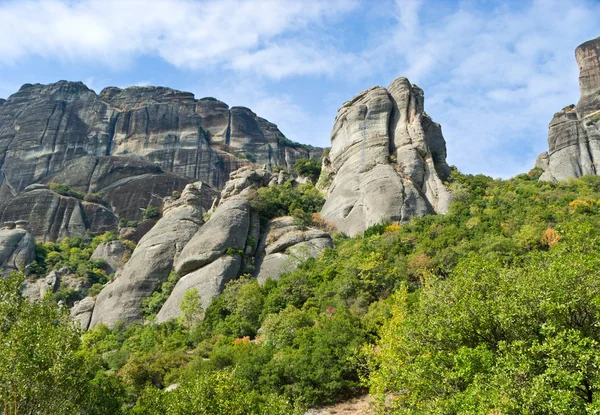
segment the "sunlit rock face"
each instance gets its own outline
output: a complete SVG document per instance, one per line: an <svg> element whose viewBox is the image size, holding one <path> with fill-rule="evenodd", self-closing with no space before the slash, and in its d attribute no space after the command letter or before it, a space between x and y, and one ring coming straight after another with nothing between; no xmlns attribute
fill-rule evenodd
<svg viewBox="0 0 600 415"><path fill-rule="evenodd" d="M75 200L58 199L56 195L39 189L25 196L25 190L36 184L61 183L79 192L100 194L115 217L139 221L143 208L150 204L157 205L175 190L180 191L188 184L199 180L218 190L222 189L232 172L253 162L270 168L279 165L291 168L296 159L303 157L319 157L323 150L290 142L275 125L258 116L248 108L229 106L213 98L195 99L193 94L162 87L105 88L99 95L80 82L60 81L49 85L25 84L5 101L0 102L0 221L29 220L32 233L43 240L56 240L66 236L82 235L87 231L96 232L108 227L114 230L117 222L99 207L85 205ZM38 219L41 207L56 210L54 224L46 219Z"/></svg>
<svg viewBox="0 0 600 415"><path fill-rule="evenodd" d="M451 194L442 182L451 173L446 161L446 146L439 124L434 123L424 111L423 91L405 78L397 78L388 88L376 87L363 91L339 109L331 136L331 150L323 162L323 174L327 176L324 187L327 191L327 200L321 213L325 220L334 223L339 230L350 235L354 235L375 224L394 221L405 222L414 216L420 216L430 213L446 213L451 199Z"/></svg>
<svg viewBox="0 0 600 415"><path fill-rule="evenodd" d="M599 175L600 169L600 37L584 43L576 48L575 55L580 70L579 81L581 95L577 105L570 105L555 114L550 123L548 137L549 150L539 155L536 166L545 170L539 180L548 181L561 181L573 177L579 177L583 175ZM547 158L547 164L541 161Z"/></svg>

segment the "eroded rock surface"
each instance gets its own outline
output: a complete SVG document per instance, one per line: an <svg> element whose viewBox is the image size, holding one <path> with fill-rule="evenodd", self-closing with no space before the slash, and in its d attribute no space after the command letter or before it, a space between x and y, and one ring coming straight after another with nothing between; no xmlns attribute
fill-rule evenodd
<svg viewBox="0 0 600 415"><path fill-rule="evenodd" d="M299 157L319 157L321 149L290 143L275 125L259 117L248 108L229 106L213 98L195 99L191 93L160 87L105 88L99 95L80 82L61 81L50 85L26 84L0 105L0 222L38 217L40 212L31 210L41 204L52 207L60 202L48 194L34 193L23 199L24 191L33 184L54 182L67 185L82 193L98 193L117 217L132 220L141 220L141 209L150 204L156 205L174 191L181 191L187 184L200 180L216 189L222 189L230 173L253 161L271 167L278 165L290 167ZM81 213L76 203L70 202L70 206L64 206L65 215L58 213L54 222L50 224L47 217L32 224L31 229L36 238L51 240L97 230L87 225L90 220ZM105 212L96 210L101 217ZM92 220L96 226L99 218ZM113 223L110 230L117 230Z"/></svg>
<svg viewBox="0 0 600 415"><path fill-rule="evenodd" d="M113 274L118 275L126 261L126 254L128 251L121 241L116 240L100 244L96 249L95 249L90 258L90 260L102 260L105 264L104 268L107 274Z"/></svg>
<svg viewBox="0 0 600 415"><path fill-rule="evenodd" d="M202 183L188 185L178 199L169 198L164 203L163 216L149 232L145 234L136 247L131 257L117 278L103 289L98 296L91 320L90 327L103 323L110 326L121 320L128 324L142 320L141 304L144 299L151 295L158 285L166 280L179 254L187 243L202 225L205 211L202 206Z"/></svg>
<svg viewBox="0 0 600 415"><path fill-rule="evenodd" d="M10 272L22 270L35 259L35 241L31 234L23 227L27 224L21 223L17 226L14 222L7 222L0 230L0 268L3 274L9 274Z"/></svg>
<svg viewBox="0 0 600 415"><path fill-rule="evenodd" d="M258 246L254 275L260 283L264 283L267 279L277 279L283 273L292 271L301 263L311 257L315 257L325 249L333 247L333 240L328 232L315 228L303 228L295 224L295 218L287 216L274 219L268 224Z"/></svg>
<svg viewBox="0 0 600 415"><path fill-rule="evenodd" d="M556 113L550 123L548 137L549 150L537 158L548 158L547 166L536 162L536 166L545 170L540 179L544 181L561 181L573 177L579 177L583 175L600 175L600 38L596 38L577 47L575 54L580 71L579 81L581 96L577 106L571 105Z"/></svg>
<svg viewBox="0 0 600 415"><path fill-rule="evenodd" d="M158 314L157 321L161 322L180 315L179 303L188 289L196 287L200 296L202 306L206 309L214 297L221 293L228 281L239 276L243 269L245 263L242 259L242 254L251 258L255 250L249 237L260 231L260 223L251 203L257 188L267 186L272 175L264 169L243 168L231 174L231 178L221 193L221 198L210 218L199 230L184 248L175 265L175 270L182 277L176 285L171 295Z"/></svg>
<svg viewBox="0 0 600 415"><path fill-rule="evenodd" d="M331 136L332 146L328 156L323 161L323 170L327 177L326 184L321 180L320 187L327 189L327 200L321 212L324 219L334 223L339 230L350 235L354 235L377 223L397 221L406 222L413 216L420 216L430 213L446 213L451 200L451 194L441 181L451 173L446 161L446 147L440 128L424 111L423 91L405 78L397 78L388 88L374 87L359 94L339 109Z"/></svg>

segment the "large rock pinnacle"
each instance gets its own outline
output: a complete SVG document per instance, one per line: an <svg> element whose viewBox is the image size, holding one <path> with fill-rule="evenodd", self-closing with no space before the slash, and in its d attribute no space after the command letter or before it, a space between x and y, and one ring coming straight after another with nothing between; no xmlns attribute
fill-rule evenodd
<svg viewBox="0 0 600 415"><path fill-rule="evenodd" d="M549 152L541 154L538 160L547 159L548 163L536 163L536 166L545 170L540 179L544 181L559 181L584 175L599 175L600 148L600 37L584 43L576 48L575 55L580 71L579 82L581 95L578 104L568 106L556 113L550 123L548 136Z"/></svg>
<svg viewBox="0 0 600 415"><path fill-rule="evenodd" d="M321 181L328 189L327 200L321 212L324 219L334 223L339 230L352 236L375 224L395 221L406 222L413 216L420 216L430 213L446 213L452 196L442 182L451 173L446 161L446 148L439 124L434 123L424 111L423 91L405 78L397 78L388 88L374 87L359 94L339 109L331 136L332 149L324 161L324 173Z"/></svg>

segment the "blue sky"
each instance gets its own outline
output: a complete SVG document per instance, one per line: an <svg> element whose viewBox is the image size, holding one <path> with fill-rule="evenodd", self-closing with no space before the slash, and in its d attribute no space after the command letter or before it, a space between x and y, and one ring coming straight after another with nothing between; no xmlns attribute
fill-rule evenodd
<svg viewBox="0 0 600 415"><path fill-rule="evenodd" d="M554 112L578 100L578 69L574 59L575 46L600 35L600 0L437 1L417 0L278 0L77 0L0 0L0 97L7 97L25 83L49 83L62 79L82 81L97 92L106 86L159 85L193 92L197 97L214 96L232 106L243 105L278 125L291 140L327 147L337 108L362 90L374 85L386 86L396 77L405 76L425 90L425 111L441 124L448 147L448 161L466 173L482 173L497 177L508 177L530 170L538 153L547 149L547 126Z"/></svg>

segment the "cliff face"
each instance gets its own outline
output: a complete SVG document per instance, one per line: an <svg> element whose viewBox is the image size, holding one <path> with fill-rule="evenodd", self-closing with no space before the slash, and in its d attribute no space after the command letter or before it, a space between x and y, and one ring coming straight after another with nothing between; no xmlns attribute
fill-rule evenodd
<svg viewBox="0 0 600 415"><path fill-rule="evenodd" d="M575 54L580 71L579 81L581 96L578 103L564 108L555 114L549 126L549 133L548 137L549 151L541 154L535 166L545 170L539 180L550 181L559 181L588 174L595 175L600 175L600 37L582 44L576 49Z"/></svg>
<svg viewBox="0 0 600 415"><path fill-rule="evenodd" d="M334 223L339 230L350 235L356 234L375 224L394 221L405 222L413 216L420 216L430 213L446 213L452 197L442 182L451 172L446 162L446 146L440 128L424 111L423 91L405 78L397 78L388 88L374 87L359 94L340 108L331 135L331 151L324 161L321 183L327 189L327 200L321 212L324 219Z"/></svg>
<svg viewBox="0 0 600 415"><path fill-rule="evenodd" d="M193 94L160 87L106 88L98 95L80 82L61 81L50 85L23 85L19 91L0 104L0 221L28 220L34 225L37 214L32 208L32 200L22 201L23 192L32 184L53 182L64 184L84 193L99 193L118 217L139 220L142 208L150 203L159 204L162 198L192 182L199 180L221 190L232 171L254 162L271 168L277 165L291 167L298 157L319 157L321 150L288 141L275 125L259 117L247 108L229 106L213 98L195 99ZM74 228L47 222L31 228L36 237L49 240L81 233ZM82 214L80 222L88 229L93 218ZM72 217L54 217L55 222L68 223ZM53 227L63 229L59 232L50 231ZM71 205L80 203L72 200Z"/></svg>

